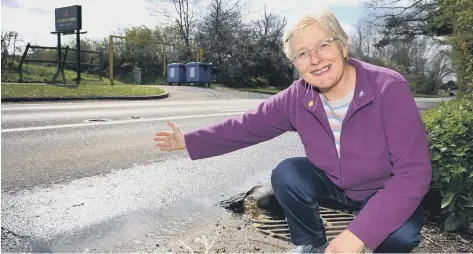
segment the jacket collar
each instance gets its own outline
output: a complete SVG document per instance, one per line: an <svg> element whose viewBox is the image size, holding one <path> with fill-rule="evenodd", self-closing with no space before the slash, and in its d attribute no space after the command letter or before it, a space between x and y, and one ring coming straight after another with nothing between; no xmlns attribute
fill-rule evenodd
<svg viewBox="0 0 473 254"><path fill-rule="evenodd" d="M354 104L354 109L357 110L362 108L370 103L375 99L375 95L373 91L372 86L369 79L368 79L366 67L365 67L363 62L349 57L348 64L349 64L355 67L356 71L356 82L353 100Z"/></svg>
<svg viewBox="0 0 473 254"><path fill-rule="evenodd" d="M375 98L370 82L367 76L367 71L364 65L361 61L351 58L350 57L347 63L355 67L356 73L356 80L355 89L354 93L353 100L349 108L347 114L348 118L351 114L367 105L372 102ZM311 85L307 83L303 80L301 84L306 86L306 92L302 101L303 106L309 111L313 113L318 118L325 116L325 113L320 99L319 94Z"/></svg>

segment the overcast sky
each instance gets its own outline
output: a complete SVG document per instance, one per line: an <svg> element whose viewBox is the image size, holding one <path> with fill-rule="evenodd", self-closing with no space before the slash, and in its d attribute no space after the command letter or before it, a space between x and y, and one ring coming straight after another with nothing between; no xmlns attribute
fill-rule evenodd
<svg viewBox="0 0 473 254"><path fill-rule="evenodd" d="M101 39L119 30L127 27L145 25L152 28L162 22L162 18L151 15L149 9L152 5L146 0L19 0L1 0L2 6L1 25L2 31L12 30L21 33L25 43L29 42L36 45L53 46L57 43L56 36L50 33L55 30L54 15L55 8L73 5L81 5L83 14L83 31L88 31L83 37L94 39ZM289 25L305 13L312 12L328 7L333 11L348 33L352 30L362 13L362 9L359 5L361 0L324 0L322 4L315 0L247 0L247 14L245 18L249 20L261 17L265 3L268 10L273 10L274 13L286 15ZM73 40L74 36L68 36L63 40ZM205 5L206 0L200 2Z"/></svg>

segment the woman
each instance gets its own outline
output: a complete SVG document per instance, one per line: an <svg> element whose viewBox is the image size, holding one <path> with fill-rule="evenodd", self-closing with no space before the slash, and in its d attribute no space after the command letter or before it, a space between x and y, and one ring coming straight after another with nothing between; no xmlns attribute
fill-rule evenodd
<svg viewBox="0 0 473 254"><path fill-rule="evenodd" d="M289 158L283 161L272 171L271 182L275 195L285 212L290 231L291 241L295 246L292 252L323 252L332 253L361 252L365 246L377 252L409 252L419 244L422 220L421 201L429 188L431 177L431 167L425 130L407 81L397 72L348 57L348 37L333 14L328 10L316 16L306 16L296 24L284 38L284 52L303 76L288 88L260 104L257 109L215 125L183 134L173 122L168 122L173 131L157 132L155 139L162 151L186 149L193 160L221 155L271 139L289 131L297 131L304 146L307 158ZM324 227L318 213L319 202L323 199L330 199L360 211L347 228L328 244Z"/></svg>

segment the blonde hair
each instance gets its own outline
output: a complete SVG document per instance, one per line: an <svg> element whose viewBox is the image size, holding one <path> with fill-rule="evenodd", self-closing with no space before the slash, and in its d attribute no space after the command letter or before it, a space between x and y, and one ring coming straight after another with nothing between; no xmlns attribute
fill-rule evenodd
<svg viewBox="0 0 473 254"><path fill-rule="evenodd" d="M343 46L348 44L348 36L341 26L338 20L332 12L328 9L324 9L318 14L307 14L300 20L285 34L283 38L284 48L284 52L286 56L290 59L292 58L292 53L291 38L299 35L304 28L310 25L315 24L319 25L320 27L333 36L338 38L341 42Z"/></svg>

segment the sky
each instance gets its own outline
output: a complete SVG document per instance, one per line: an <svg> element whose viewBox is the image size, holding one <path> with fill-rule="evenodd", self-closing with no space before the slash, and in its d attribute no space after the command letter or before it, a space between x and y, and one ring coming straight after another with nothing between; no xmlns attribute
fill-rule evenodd
<svg viewBox="0 0 473 254"><path fill-rule="evenodd" d="M82 5L82 31L88 32L80 37L96 40L106 38L111 34L127 27L144 25L149 27L153 27L163 22L164 18L150 14L149 8L154 6L147 0L19 0L1 0L1 25L2 31L19 31L25 43L44 46L54 46L58 43L56 35L51 34L55 29L54 13L56 8L77 5ZM289 25L306 13L315 12L326 7L330 8L337 17L347 33L352 32L358 19L362 15L361 0L324 0L322 4L312 0L246 0L246 20L253 20L261 17L265 6L274 13L286 16ZM74 40L76 36L71 35L62 37L64 41ZM209 0L201 0L203 5ZM166 0L153 0L157 2Z"/></svg>

